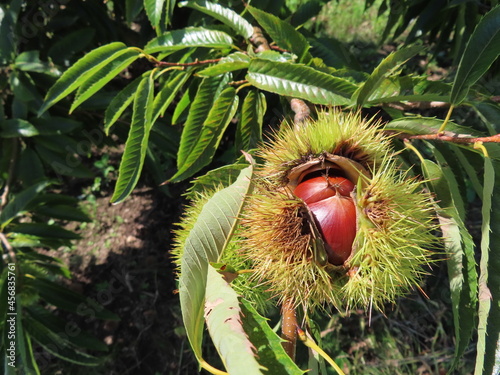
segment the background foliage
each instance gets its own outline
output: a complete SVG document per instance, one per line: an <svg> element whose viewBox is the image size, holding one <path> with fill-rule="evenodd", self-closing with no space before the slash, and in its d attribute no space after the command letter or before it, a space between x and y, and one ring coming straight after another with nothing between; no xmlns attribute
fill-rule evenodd
<svg viewBox="0 0 500 375"><path fill-rule="evenodd" d="M416 295L395 307L390 320L382 317L368 329L361 315L349 318L314 316L323 347L348 371L363 373L368 365L381 373L415 373L423 366L425 371L494 374L499 336L500 293L497 215L498 165L498 139L493 136L500 132L498 57L500 50L500 10L495 1L357 1L353 11L367 16L366 23L374 34L354 39L346 1L252 1L249 6L237 1L208 2L199 0L39 1L1 1L0 20L1 153L0 157L2 266L1 299L2 352L7 349L6 320L9 306L15 306L18 318L16 335L18 372L40 373L41 352L80 365L101 366L107 346L83 332L69 336L68 325L53 317L61 308L80 315L90 309L95 317L110 320L119 318L95 302L64 287L59 279L71 277L68 268L46 250L68 248L79 235L68 222L92 220L79 206L77 181L91 180L99 191L107 162L96 163L96 155L105 155L107 146L124 145L111 202L120 203L131 194L143 175L154 185L169 181L159 189L168 196L177 197L172 184L195 178L190 195L222 180L227 189L207 203L222 208L223 217L234 217L243 200L225 207L236 186L230 184L251 171L240 150L251 152L282 119L292 115L289 100L297 97L317 106L335 106L383 117L385 131L404 133L409 142L394 141L403 161L414 166L414 173L428 179L428 188L435 194L446 252L447 278L438 265L424 287L430 300ZM179 286L186 333L198 361L214 351L203 344L203 303L211 291L219 289L217 276L205 259L202 268L185 272ZM277 339L251 306L232 301L253 319L245 329L251 340L267 339L265 346L276 348ZM8 263L16 264L17 303L6 306ZM300 371L280 355L265 366L282 366L292 373ZM216 329L217 321L206 321L214 343L230 333ZM451 306L455 337L445 333L450 327L445 306ZM259 363L251 356L236 359L249 365L257 374ZM225 246L213 248L209 261L216 262ZM202 244L191 252L197 259L211 244ZM226 365L235 358L217 346ZM230 227L217 235L224 244L231 233ZM429 331L414 331L414 327L430 324ZM220 217L206 217L207 223L221 223ZM358 334L358 348L347 344ZM264 38L256 34L253 26L260 26ZM397 324L409 320L410 328ZM410 344L406 344L407 335L414 336ZM306 363L305 352L298 359Z"/></svg>

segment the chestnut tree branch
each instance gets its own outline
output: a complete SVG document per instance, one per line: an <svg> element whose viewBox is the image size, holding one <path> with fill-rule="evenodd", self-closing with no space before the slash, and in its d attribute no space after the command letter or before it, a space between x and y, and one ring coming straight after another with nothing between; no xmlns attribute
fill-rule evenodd
<svg viewBox="0 0 500 375"><path fill-rule="evenodd" d="M282 314L282 332L281 337L285 340L282 344L285 351L293 361L295 361L295 357L297 337L297 329L298 325L296 315L296 311L291 301L288 300L283 303L281 312Z"/></svg>
<svg viewBox="0 0 500 375"><path fill-rule="evenodd" d="M415 135L401 134L399 137L403 139L411 139L434 140L442 141L460 144L473 144L477 142L490 143L500 143L500 134L484 137L465 137L458 135L450 135L442 132L442 133L431 134Z"/></svg>

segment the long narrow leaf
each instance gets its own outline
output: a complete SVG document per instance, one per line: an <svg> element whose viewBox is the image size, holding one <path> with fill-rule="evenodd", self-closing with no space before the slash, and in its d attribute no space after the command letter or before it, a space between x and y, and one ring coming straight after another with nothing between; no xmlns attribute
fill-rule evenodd
<svg viewBox="0 0 500 375"><path fill-rule="evenodd" d="M197 139L193 144L193 147L187 156L184 162L174 176L169 180L172 182L180 181L191 176L210 163L221 140L224 132L235 113L238 106L238 98L233 87L229 87L223 91L217 99L212 107Z"/></svg>
<svg viewBox="0 0 500 375"><path fill-rule="evenodd" d="M491 159L485 156L484 167L484 186L483 195L481 237L481 249L480 270L478 290L479 297L478 300L478 335L477 350L475 370L476 375L483 375L486 349L487 324L488 318L492 303L491 299L492 297L488 284L489 273L488 266L491 251L490 242L491 220L492 196L494 188L495 178L495 171Z"/></svg>
<svg viewBox="0 0 500 375"><path fill-rule="evenodd" d="M350 99L357 86L344 79L335 77L306 66L289 63L275 62L262 59L255 59L251 61L248 69L247 80L257 88L282 95L295 97L307 100L315 104L332 105L347 105L352 103Z"/></svg>
<svg viewBox="0 0 500 375"><path fill-rule="evenodd" d="M138 87L134 100L132 121L129 133L120 165L118 178L112 198L110 202L118 203L124 200L132 191L137 183L141 173L148 145L149 136L152 125L152 107L154 82L151 75L148 77L144 77Z"/></svg>
<svg viewBox="0 0 500 375"><path fill-rule="evenodd" d="M144 7L147 15L152 26L152 27L156 29L157 33L161 31L160 28L162 14L164 6L165 0L144 0Z"/></svg>
<svg viewBox="0 0 500 375"><path fill-rule="evenodd" d="M491 201L490 221L489 254L489 258L484 260L484 265L487 269L488 278L487 283L487 290L483 289L486 293L478 297L481 299L486 299L490 298L490 307L487 318L485 335L484 364L483 374L490 375L497 375L500 371L500 258L497 251L500 245L500 202L496 198L500 192L500 163L496 160L492 158L485 161L485 179L489 179L484 183L489 185ZM494 181L491 181L492 176L491 171L494 171ZM498 145L492 147L488 147L488 151L493 151L490 149ZM483 266L483 258L480 265ZM482 335L484 332L478 332ZM483 226L484 230L488 229ZM480 349L478 346L478 354Z"/></svg>
<svg viewBox="0 0 500 375"><path fill-rule="evenodd" d="M137 89L144 76L140 76L130 83L117 94L112 100L108 106L105 112L104 121L104 131L108 136L111 127L120 117L125 110L133 101L136 94Z"/></svg>
<svg viewBox="0 0 500 375"><path fill-rule="evenodd" d="M116 53L107 61L105 65L91 75L89 74L87 78L78 89L74 101L71 106L70 113L99 90L107 83L127 67L140 56L140 51L136 49L125 49L127 50L120 51Z"/></svg>
<svg viewBox="0 0 500 375"><path fill-rule="evenodd" d="M383 129L393 131L402 132L413 135L430 134L437 134L444 120L434 118L418 117L405 117L394 120L385 125ZM483 134L471 128L458 125L452 122L448 122L447 131L461 135L482 136Z"/></svg>
<svg viewBox="0 0 500 375"><path fill-rule="evenodd" d="M181 137L181 139L177 156L177 165L180 169L185 163L187 158L195 146L196 142L199 138L203 125L211 109L216 96L216 93L222 81L222 77L218 77L214 78L204 79L198 88L190 109Z"/></svg>
<svg viewBox="0 0 500 375"><path fill-rule="evenodd" d="M291 25L290 23L286 22L271 14L250 6L246 6L252 15L270 36L275 43L280 47L297 55L297 61L301 63L308 63L312 57L308 51L310 48L309 44L306 38Z"/></svg>
<svg viewBox="0 0 500 375"><path fill-rule="evenodd" d="M272 374L279 374L298 375L306 373L299 368L288 355L285 351L282 345L282 340L269 326L267 319L258 314L249 302L241 299L241 308L245 317L243 322L243 326L251 341L258 350L257 357L258 362L267 369L267 373Z"/></svg>
<svg viewBox="0 0 500 375"><path fill-rule="evenodd" d="M221 59L219 63L206 68L202 70L197 72L197 75L204 77L208 77L215 76L227 73L233 71L248 68L251 58L247 55L240 52L236 52L225 57Z"/></svg>
<svg viewBox="0 0 500 375"><path fill-rule="evenodd" d="M152 122L154 123L158 117L162 116L175 97L175 96L189 78L192 75L186 72L181 72L176 76L165 84L160 90L154 99L153 104L153 109Z"/></svg>
<svg viewBox="0 0 500 375"><path fill-rule="evenodd" d="M203 0L189 0L187 1L183 1L179 3L179 7L189 7L197 10L209 15L235 30L240 35L247 39L251 37L253 33L253 26L245 19L232 10L215 3Z"/></svg>
<svg viewBox="0 0 500 375"><path fill-rule="evenodd" d="M240 374L243 375L262 374L261 367L256 359L256 349L248 338L243 328L241 320L242 316L237 294L216 270L208 264L206 294L205 299L204 314L208 330L215 346L218 351L228 373L236 375Z"/></svg>
<svg viewBox="0 0 500 375"><path fill-rule="evenodd" d="M454 82L450 98L453 105L458 105L465 99L471 86L478 81L481 76L485 73L496 59L500 53L500 6L497 6L485 15L479 23L470 38L468 42L460 62Z"/></svg>
<svg viewBox="0 0 500 375"><path fill-rule="evenodd" d="M241 114L241 118L238 124L235 140L237 153L241 150L248 150L257 146L262 139L262 132L263 118L266 111L266 101L264 95L255 90L251 90L245 98L242 107Z"/></svg>
<svg viewBox="0 0 500 375"><path fill-rule="evenodd" d="M87 54L70 67L56 82L49 90L46 96L44 103L40 109L38 115L42 114L49 108L57 102L68 95L75 90L87 79L89 75L96 71L102 66L117 52L126 49L126 45L120 42L115 42L100 47Z"/></svg>
<svg viewBox="0 0 500 375"><path fill-rule="evenodd" d="M353 100L354 98L359 106L363 106L370 96L378 87L383 80L385 78L392 74L409 59L423 50L423 46L411 46L409 47L403 48L387 56L374 70L370 76L366 81L354 94Z"/></svg>
<svg viewBox="0 0 500 375"><path fill-rule="evenodd" d="M230 186L217 192L204 206L186 240L181 260L181 271L179 281L179 293L183 319L189 341L196 356L200 361L202 357L203 319L208 268L209 262L217 262L225 249L237 224L238 218L245 201L245 197L251 190L252 165L242 170L237 180Z"/></svg>
<svg viewBox="0 0 500 375"><path fill-rule="evenodd" d="M431 191L435 194L439 204L438 217L443 235L446 253L448 257L447 261L454 321L456 346L455 351L455 358L452 368L456 365L469 344L474 327L475 307L477 303L477 275L474 258L474 244L471 236L465 227L454 202L454 198L450 192L450 186L452 182L448 181L442 167L429 160L423 160L422 169Z"/></svg>
<svg viewBox="0 0 500 375"><path fill-rule="evenodd" d="M199 27L190 27L183 29L175 30L164 34L158 37L153 39L145 46L144 51L149 54L159 52L163 52L163 53L175 51L191 47L198 47L217 48L221 49L226 48L231 48L232 42L232 38L224 32L206 29Z"/></svg>

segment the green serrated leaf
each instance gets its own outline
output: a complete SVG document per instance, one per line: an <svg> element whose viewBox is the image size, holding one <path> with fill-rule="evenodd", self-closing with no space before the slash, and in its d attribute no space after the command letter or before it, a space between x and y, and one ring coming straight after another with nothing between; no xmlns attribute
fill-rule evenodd
<svg viewBox="0 0 500 375"><path fill-rule="evenodd" d="M417 46L411 46L404 48L392 53L384 59L382 61L374 70L365 83L360 86L353 96L353 100L355 99L359 107L363 106L370 96L378 87L383 80L385 78L391 75L402 65L409 59L424 49L422 46L415 45Z"/></svg>
<svg viewBox="0 0 500 375"><path fill-rule="evenodd" d="M203 0L189 0L187 1L183 1L179 3L179 7L189 7L197 10L209 15L235 30L240 35L247 39L251 37L253 33L253 26L245 19L232 10L215 3Z"/></svg>
<svg viewBox="0 0 500 375"><path fill-rule="evenodd" d="M236 149L238 153L242 150L248 150L257 146L262 140L262 131L263 119L267 106L264 94L260 93L256 90L251 90L247 95L244 100L241 111L241 118L238 124L236 132L235 143Z"/></svg>
<svg viewBox="0 0 500 375"><path fill-rule="evenodd" d="M202 130L203 125L213 105L218 89L222 82L222 77L206 78L200 84L191 104L190 109L181 137L179 148L177 155L177 165L179 169L184 165L188 157L194 148Z"/></svg>
<svg viewBox="0 0 500 375"><path fill-rule="evenodd" d="M165 26L167 26L171 24L172 17L175 7L176 4L176 0L166 0L166 4L165 6L166 10L165 19Z"/></svg>
<svg viewBox="0 0 500 375"><path fill-rule="evenodd" d="M113 195L111 199L111 203L118 203L122 201L131 193L138 181L141 173L148 145L149 135L152 127L153 97L154 81L151 75L148 77L144 77L138 87L134 100L132 120L129 133L120 165L118 178Z"/></svg>
<svg viewBox="0 0 500 375"><path fill-rule="evenodd" d="M229 123L233 118L238 107L238 98L233 87L227 87L219 96L215 101L205 121L197 138L193 143L191 149L175 175L168 181L173 182L177 182L189 177L211 162L216 150Z"/></svg>
<svg viewBox="0 0 500 375"><path fill-rule="evenodd" d="M39 193L45 189L50 183L46 181L42 181L31 186L18 193L8 201L7 205L3 208L0 214L0 228L3 229L33 201Z"/></svg>
<svg viewBox="0 0 500 375"><path fill-rule="evenodd" d="M474 258L474 243L470 234L466 228L455 205L454 198L456 197L450 188L453 182L449 180L450 174L443 171L444 167L425 159L422 164L422 170L428 182L429 189L435 194L439 207L437 211L447 257L447 261L454 321L456 346L455 351L455 359L452 367L456 365L469 344L474 327L475 307L477 303L477 275Z"/></svg>
<svg viewBox="0 0 500 375"><path fill-rule="evenodd" d="M205 297L204 315L209 333L228 373L236 375L241 374L241 375L262 374L261 367L257 361L255 356L253 343L248 338L243 328L241 318L241 311L238 299L238 295L216 270L208 264L207 281Z"/></svg>
<svg viewBox="0 0 500 375"><path fill-rule="evenodd" d="M147 15L152 27L156 29L157 33L161 31L160 28L162 14L164 6L165 0L144 0L144 7Z"/></svg>
<svg viewBox="0 0 500 375"><path fill-rule="evenodd" d="M269 35L271 38L279 47L291 52L297 56L297 60L298 62L307 64L311 59L311 55L308 51L310 47L307 39L290 24L271 14L250 6L246 8Z"/></svg>
<svg viewBox="0 0 500 375"><path fill-rule="evenodd" d="M105 112L104 125L104 130L107 136L108 135L111 127L119 118L125 110L133 101L136 94L137 89L140 83L143 79L144 75L139 76L135 80L130 83L117 94L110 103ZM144 74L150 74L149 72Z"/></svg>
<svg viewBox="0 0 500 375"><path fill-rule="evenodd" d="M100 47L87 54L70 67L56 82L49 90L47 94L44 102L38 113L39 117L49 108L63 98L67 96L81 85L87 78L106 64L109 60L113 58L114 54L127 48L126 45L120 42L115 42Z"/></svg>
<svg viewBox="0 0 500 375"><path fill-rule="evenodd" d="M181 89L188 79L190 78L191 74L187 72L181 72L172 79L167 82L160 90L154 99L153 104L153 110L152 121L155 122L158 118L158 117L162 116L168 107L172 102L176 95Z"/></svg>
<svg viewBox="0 0 500 375"><path fill-rule="evenodd" d="M187 193L187 197L191 199L195 197L197 193L203 193L207 191L214 191L222 187L227 187L236 181L242 169L246 168L247 164L236 163L211 170L204 175L196 178L192 182L192 184Z"/></svg>
<svg viewBox="0 0 500 375"><path fill-rule="evenodd" d="M262 59L255 59L251 61L248 69L247 80L257 88L283 95L304 99L316 104L331 105L348 105L352 103L350 99L357 86L342 78L335 77L306 66L289 63L273 62Z"/></svg>
<svg viewBox="0 0 500 375"><path fill-rule="evenodd" d="M248 68L251 59L248 55L240 52L236 52L227 56L223 58L215 65L210 66L202 70L197 72L198 76L206 77L210 77L219 75L227 73L232 71L244 69Z"/></svg>
<svg viewBox="0 0 500 375"><path fill-rule="evenodd" d="M444 120L434 118L418 117L402 117L404 118L397 119L390 122L384 126L384 130L402 132L413 135L428 134L437 134ZM461 126L449 121L446 130L461 135L478 136L482 136L483 134L469 127Z"/></svg>
<svg viewBox="0 0 500 375"><path fill-rule="evenodd" d="M250 193L252 187L251 182L253 167L250 166L242 170L237 180L230 186L215 193L212 197L203 207L196 221L185 242L181 260L181 270L179 280L179 293L183 319L189 341L198 361L202 358L203 321L208 268L210 262L218 262L222 254L230 241L245 201L245 197Z"/></svg>
<svg viewBox="0 0 500 375"><path fill-rule="evenodd" d="M137 49L133 48L116 52L105 64L105 65L91 75L89 74L87 79L79 87L70 109L70 113L74 111L77 107L89 98L103 87L124 69L127 67L140 56L141 52Z"/></svg>
<svg viewBox="0 0 500 375"><path fill-rule="evenodd" d="M221 31L211 30L200 27L188 27L190 28L181 29L168 32L158 37L153 39L145 46L144 51L149 54L159 52L165 53L180 50L185 48L196 47L218 48L220 49L231 48L232 42L232 38L227 34Z"/></svg>
<svg viewBox="0 0 500 375"><path fill-rule="evenodd" d="M488 318L492 303L492 295L488 285L490 252L493 250L490 246L491 219L492 197L494 189L495 179L495 172L492 161L489 157L484 157L484 183L482 212L481 237L481 247L480 270L478 290L478 326L477 330L478 334L475 374L480 375L490 372L484 370L486 349L486 337L488 333ZM487 349L491 351L492 348L494 354L496 350L496 345ZM496 300L492 304L499 303ZM497 332L496 336L500 339Z"/></svg>
<svg viewBox="0 0 500 375"><path fill-rule="evenodd" d="M266 368L268 374L279 374L298 375L306 373L299 368L288 355L283 348L282 344L282 340L269 326L267 319L258 314L251 304L243 298L240 302L244 318L243 323L243 327L250 340L257 349L257 359L260 365Z"/></svg>
<svg viewBox="0 0 500 375"><path fill-rule="evenodd" d="M466 97L471 86L477 82L482 75L486 72L496 59L500 53L500 6L496 6L482 18L476 27L467 44L459 65L452 88L450 100L453 105L459 105Z"/></svg>

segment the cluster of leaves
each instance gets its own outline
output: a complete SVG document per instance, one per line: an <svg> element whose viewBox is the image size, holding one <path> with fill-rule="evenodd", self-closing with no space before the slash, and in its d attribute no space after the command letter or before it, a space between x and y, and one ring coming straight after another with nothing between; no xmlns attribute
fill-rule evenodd
<svg viewBox="0 0 500 375"><path fill-rule="evenodd" d="M430 136L428 141L414 141L400 156L416 166L417 172L429 179L429 189L435 193L447 253L456 330L456 363L467 347L474 331L478 331L476 374L494 373L495 351L498 346L500 285L498 260L489 256L499 241L491 195L498 190L497 144L474 148L469 144L435 142L443 128L456 138L497 134L500 111L492 96L478 81L487 72L499 53L500 8L494 8L482 18L474 20L475 28L460 58L454 81L430 81L426 75L404 74L404 64L416 55L425 56L426 50L422 45L410 43L388 56L371 72L361 71L355 57L334 39L317 39L303 24L321 9L321 1L303 4L292 16L283 2L254 1L245 8L241 2L137 0L124 2L110 0L107 11L114 13L114 19L135 22L146 30L155 30L144 42L110 35L99 40L103 45L91 51L69 67L49 90L43 103L35 101L23 122L11 123L10 130L18 140L25 126L32 130L32 139L40 139L38 122L51 117L61 102L73 113L106 96L101 89L117 81L121 72L140 65L142 69L119 92L107 91L104 132L123 136L124 123L131 122L112 201L118 203L124 200L136 186L144 166L149 164L158 182L166 178L172 183L191 178L210 166L211 170L196 180L193 190L202 190L226 180L226 187L207 202L192 230L184 255L179 289L186 331L195 354L202 365L203 312L206 305L212 309L205 322L229 373L260 373L260 366L274 369L273 373L302 373L280 350L279 339L259 315L226 285L210 263L219 261L236 227L238 214L251 187L249 180L252 168L242 158L240 150L250 151L263 139L264 125L276 113L286 112L289 98L299 98L318 106L336 106L351 110L375 108L384 111L390 118L384 129L406 134L410 138L417 136ZM450 121L413 115L407 111L434 101L450 106L449 116L455 107L471 108L481 120L462 127ZM470 194L481 199L483 230L479 275L474 262L475 250L472 239L464 224L466 208ZM221 323L229 319L240 320L229 313L243 310L242 330L229 330ZM186 24L177 28L175 12L184 12ZM268 348L256 358L249 347ZM162 178L174 161L178 171ZM32 55L25 55L24 60L44 64ZM223 293L226 304L214 303ZM421 22L412 36L423 29ZM75 97L70 104L67 99L73 92ZM459 4L461 10L469 2Z"/></svg>
<svg viewBox="0 0 500 375"><path fill-rule="evenodd" d="M76 8L62 12L59 3L43 4L13 0L0 5L0 238L2 257L0 268L0 363L6 374L39 374L56 358L82 365L96 366L102 362L101 354L108 350L106 345L71 322L67 322L53 314L55 307L79 315L87 315L95 319L117 319L116 315L107 310L95 301L62 285L61 279L68 281L71 277L70 271L62 261L42 250L69 248L80 235L66 228L70 222L88 222L92 219L79 206L79 199L62 193L61 183L95 176L92 170L85 165L85 158L89 156L92 148L104 141L103 133L94 126L85 125L92 117L85 114L68 119L66 107L62 106L51 115L36 116L48 88L61 73L86 48L93 48L94 30L85 26L87 19L99 11L92 3L86 7L87 12L75 17ZM71 33L59 32L70 29L69 18L75 23ZM57 36L48 39L50 33Z"/></svg>

